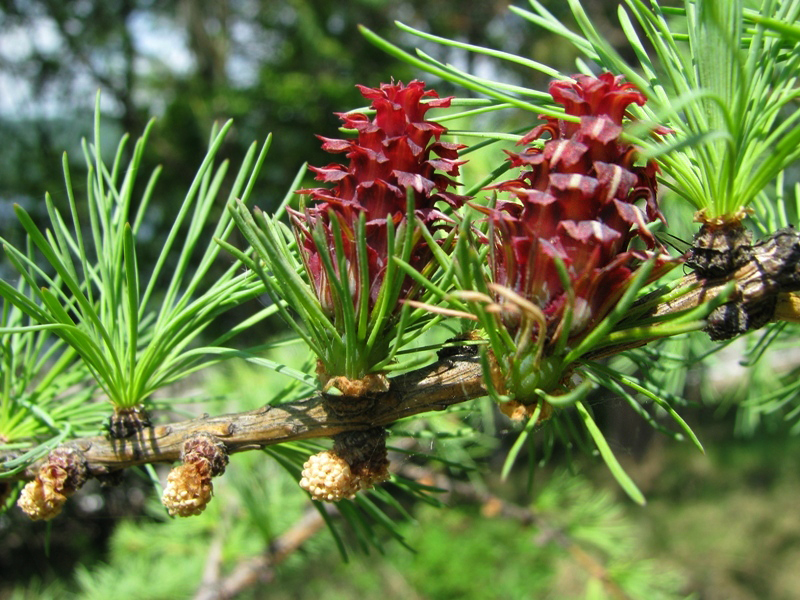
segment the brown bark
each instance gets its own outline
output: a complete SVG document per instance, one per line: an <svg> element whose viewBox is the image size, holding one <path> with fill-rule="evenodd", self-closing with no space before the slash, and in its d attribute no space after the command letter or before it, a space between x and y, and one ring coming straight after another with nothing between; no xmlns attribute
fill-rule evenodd
<svg viewBox="0 0 800 600"><path fill-rule="evenodd" d="M345 402L331 402L319 393L302 401L273 406L267 406L246 412L216 416L204 416L191 420L147 427L135 436L122 439L110 439L105 436L78 438L67 444L83 452L90 475L101 476L118 469L150 463L179 461L183 441L191 435L203 432L213 435L224 443L229 454L285 442L322 437L331 437L339 433L388 425L402 418L447 407L485 394L479 360L472 355L462 359L455 356L431 366L393 378L388 392L358 402L358 410L342 411ZM38 471L38 463L13 477L17 479L32 479Z"/></svg>

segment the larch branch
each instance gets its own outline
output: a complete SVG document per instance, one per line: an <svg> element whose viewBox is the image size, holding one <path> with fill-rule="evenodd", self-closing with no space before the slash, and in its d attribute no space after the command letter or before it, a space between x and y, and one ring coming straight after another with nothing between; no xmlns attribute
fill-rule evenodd
<svg viewBox="0 0 800 600"><path fill-rule="evenodd" d="M354 402L349 410L350 398L337 401L320 393L303 400L279 405L269 405L251 411L217 416L204 416L186 421L146 427L135 436L119 439L102 436L78 438L65 444L84 453L89 476L102 476L124 468L145 464L178 461L184 441L194 434L209 433L221 441L229 454L286 442L333 436L342 432L362 430L388 425L403 418L438 410L482 396L487 393L479 358L464 348L462 354L457 353L442 358L432 365L392 378L389 391ZM726 304L716 310L709 319L718 318L716 333L738 335L776 318L797 321L800 313L800 302L793 293L800 290L800 234L791 228L781 230L754 246L752 260L725 278L705 280L692 273L682 278L677 287L685 292L650 309L647 315L657 317L692 309L718 296L732 279L735 287ZM23 471L7 476L4 480L34 479L40 463L34 463ZM598 355L612 354L633 346L629 344L603 349ZM0 454L0 463L11 458L8 453Z"/></svg>

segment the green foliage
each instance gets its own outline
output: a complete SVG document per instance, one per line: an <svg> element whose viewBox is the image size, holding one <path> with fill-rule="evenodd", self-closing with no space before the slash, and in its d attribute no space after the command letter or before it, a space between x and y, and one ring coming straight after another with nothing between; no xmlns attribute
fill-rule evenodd
<svg viewBox="0 0 800 600"><path fill-rule="evenodd" d="M87 202L80 202L74 193L67 156L63 160L70 226L48 193L45 199L51 227L42 230L22 207L14 208L29 240L23 250L2 239L4 251L20 277L17 286L0 281L0 295L4 300L0 331L3 393L0 407L0 448L22 452L3 466L7 474L18 471L60 443L76 436L96 434L108 409L107 400L117 409L143 405L155 391L210 365L235 356L252 357L252 353L223 347L225 342L276 311L268 306L230 326L228 332L204 344L201 335L216 319L262 294L264 289L252 272L241 273L234 263L220 275L212 273L221 249L212 239L229 237L234 225L224 215L209 233L210 220L228 169L227 160L215 167L213 162L232 123L213 133L209 151L188 191L154 267L140 266L137 248L148 207L157 187L158 169L145 184L140 198L135 197L149 126L135 147L126 170L122 164L128 137L122 138L110 167L101 160L99 110L99 97L94 145L83 144L88 170ZM269 146L269 139L259 152L254 143L230 188L229 197L249 198Z"/></svg>
<svg viewBox="0 0 800 600"><path fill-rule="evenodd" d="M92 234L85 237L66 159L64 163L70 215L74 224L70 229L48 195L46 199L52 230L44 233L22 208L17 207L18 218L42 256L32 258L5 242L4 249L17 270L36 295L37 305L6 284L0 289L3 298L63 339L80 357L114 407L129 408L142 404L154 391L222 358L220 353L207 358L208 350L189 346L218 315L256 297L263 291L251 274L238 274L235 265L210 285L204 280L221 249L202 234L228 168L225 162L214 171L213 161L231 124L212 134L210 149L193 182L153 270L140 272L135 242L155 188L158 171L148 181L135 213L132 209L135 183L149 129L137 143L123 179L121 164L126 138L122 139L111 169L101 162L99 112L98 106L94 148L84 147L89 173L87 210ZM268 148L267 142L257 159L254 145L238 173L229 196L248 198ZM210 344L210 351L246 327L273 311L267 309ZM225 239L233 227L225 217L216 224L213 236ZM199 265L190 275L189 263L201 239L206 243ZM179 244L171 274L161 280L177 239ZM156 283L163 287L163 296L155 299ZM41 267L45 264L58 276L55 280Z"/></svg>
<svg viewBox="0 0 800 600"><path fill-rule="evenodd" d="M70 437L93 431L105 408L90 400L95 393L91 385L85 385L89 373L77 358L77 353L60 340L53 340L51 330L35 323L17 307L6 303L2 316L2 327L10 332L3 336L0 348L2 391L0 403L0 448L21 450L20 456L4 467L14 470L22 468L28 463ZM23 278L14 292L36 305ZM43 443L29 452L31 440L39 438Z"/></svg>
<svg viewBox="0 0 800 600"><path fill-rule="evenodd" d="M403 279L398 271L414 276L423 289L438 289L435 282L448 279L446 275L432 272L422 276L407 265L414 238L424 226L419 222L413 227L402 224L396 230L388 219L389 246L395 259L388 261L387 274L375 308L368 314L367 307L368 293L361 294L361 306L355 305L347 278L348 270L342 265L334 269L333 262L336 257L324 240L315 240L325 258L323 262L336 301L337 313L333 318L324 312L304 272L304 266L297 252L293 234L287 226L260 210L250 211L239 201L230 207L234 219L256 254L252 258L229 244L225 247L259 275L284 318L297 335L302 338L324 365L327 373L344 374L356 380L368 373L409 368L407 364L395 362L398 353L408 341L433 324L434 315L423 308L412 309L410 304L404 306L397 317L390 314L397 304ZM364 221L362 217L356 244L365 245ZM414 222L412 205L408 208L409 222ZM422 235L430 237L426 230Z"/></svg>

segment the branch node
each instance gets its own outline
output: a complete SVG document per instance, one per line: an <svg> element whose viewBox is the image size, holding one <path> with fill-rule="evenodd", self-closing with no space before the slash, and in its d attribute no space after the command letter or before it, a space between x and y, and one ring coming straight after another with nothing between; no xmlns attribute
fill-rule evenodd
<svg viewBox="0 0 800 600"><path fill-rule="evenodd" d="M387 377L381 373L373 373L356 380L341 376L332 377L325 382L322 393L327 407L337 417L355 418L362 415L367 416L373 411L380 398L390 390L390 383Z"/></svg>
<svg viewBox="0 0 800 600"><path fill-rule="evenodd" d="M763 326L776 318L776 309L779 295L795 291L800 287L800 270L797 265L800 261L800 236L794 228L788 227L777 231L767 238L750 247L750 259L736 270L735 274L737 285L733 300L717 308L709 315L706 330L712 340L718 341L732 338Z"/></svg>
<svg viewBox="0 0 800 600"><path fill-rule="evenodd" d="M699 273L702 277L712 279L727 276L748 263L753 257L752 234L744 228L740 219L731 221L704 223L699 232L695 235L686 264Z"/></svg>
<svg viewBox="0 0 800 600"><path fill-rule="evenodd" d="M138 434L145 429L151 426L151 422L148 413L142 405L138 405L133 407L115 407L113 413L108 419L107 428L109 436L113 439L124 439Z"/></svg>

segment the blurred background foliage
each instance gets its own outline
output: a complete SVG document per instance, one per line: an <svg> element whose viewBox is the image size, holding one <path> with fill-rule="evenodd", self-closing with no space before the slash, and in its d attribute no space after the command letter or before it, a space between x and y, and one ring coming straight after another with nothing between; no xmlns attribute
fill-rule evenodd
<svg viewBox="0 0 800 600"><path fill-rule="evenodd" d="M598 394L593 400L596 416L613 448L650 503L642 509L625 500L603 466L563 446L548 446L552 432L544 432L505 482L497 475L516 433L483 402L415 424L399 423L390 443L404 452L397 461L402 473L443 489L431 496L448 506L443 511L403 495L389 513L401 519L396 530L413 552L376 530L383 552L356 553L344 564L331 535L322 528L241 593L246 598L616 598L795 598L800 596L800 519L795 506L800 487L798 416L784 388L797 385L796 330L774 327L728 344L701 366L696 362L712 348L701 336L666 342L659 350L665 390L688 399L681 410L706 447L706 455L657 432L623 399ZM82 185L80 139L91 135L95 90L102 89L104 135L115 141L124 130L138 135L152 115L158 118L143 168L164 164L147 231L153 240L162 239L204 152L213 121L234 118L235 135L229 137L222 155L239 161L252 140L276 134L254 203L267 210L277 204L303 161L320 166L329 162L314 134L333 135L340 122L334 114L364 103L354 84L374 86L391 78L406 81L420 74L371 47L355 29L361 23L402 47L421 45L392 26L395 19L439 35L532 57L571 72L576 50L509 14L506 1L464 2L433 0L327 2L323 0L225 0L206 4L189 0L1 0L0 9L0 235L18 244L23 236L10 207L18 202L35 217L44 217L43 191L63 200L61 151L68 151L77 189ZM15 509L0 515L0 598L193 598L216 569L228 573L248 559L260 556L307 516L308 498L275 462L256 452L235 456L226 476L216 482L216 498L200 518L168 520L145 473L128 472L123 486L109 489L91 485L51 524L31 523ZM216 413L263 405L261 390L278 389L287 383L278 375L231 363L171 391L169 396L203 398L200 410ZM545 90L547 81L530 81L529 72L498 71L488 59L433 45L426 52L475 73ZM583 4L612 43L625 40L614 27L617 1L593 0ZM308 357L296 347L282 350L276 360L301 363ZM555 15L569 23L568 6L561 0L544 3ZM761 357L759 339L781 335L783 343ZM444 95L456 92L426 77ZM424 453L442 459L433 465L418 456ZM691 222L686 213L675 215L671 222ZM635 370L623 356L616 368ZM687 226L676 234L687 240L693 232ZM185 414L196 414L198 404L188 404ZM355 531L341 532L359 544Z"/></svg>
<svg viewBox="0 0 800 600"><path fill-rule="evenodd" d="M283 2L231 0L209 4L184 1L113 0L109 1L3 0L2 5L3 38L0 42L0 133L4 141L0 153L4 171L1 195L5 211L10 200L34 206L45 189L57 194L61 187L59 153L76 149L80 138L91 133L94 91L102 89L106 134L117 138L120 131L140 132L151 116L159 117L145 167L163 163L165 172L159 185L162 201L153 214L154 227L167 227L175 190L191 179L204 153L208 131L215 120L235 119L236 137L227 146L228 156L239 159L252 139L262 139L268 131L278 132L265 175L259 204L267 209L283 195L289 177L305 160L314 165L329 161L313 134L334 131L340 125L335 113L364 103L354 84L374 86L393 77L404 82L416 76L409 67L374 49L357 31L358 23L385 33L398 44L409 39L392 27L395 19L462 39L526 54L534 52L567 67L572 51L555 55L541 39L531 39L520 22L507 13L507 3L494 1L458 5L449 0L390 2L379 0L332 3L321 0L290 0ZM441 57L481 71L474 55L442 56L442 50L430 49Z"/></svg>

